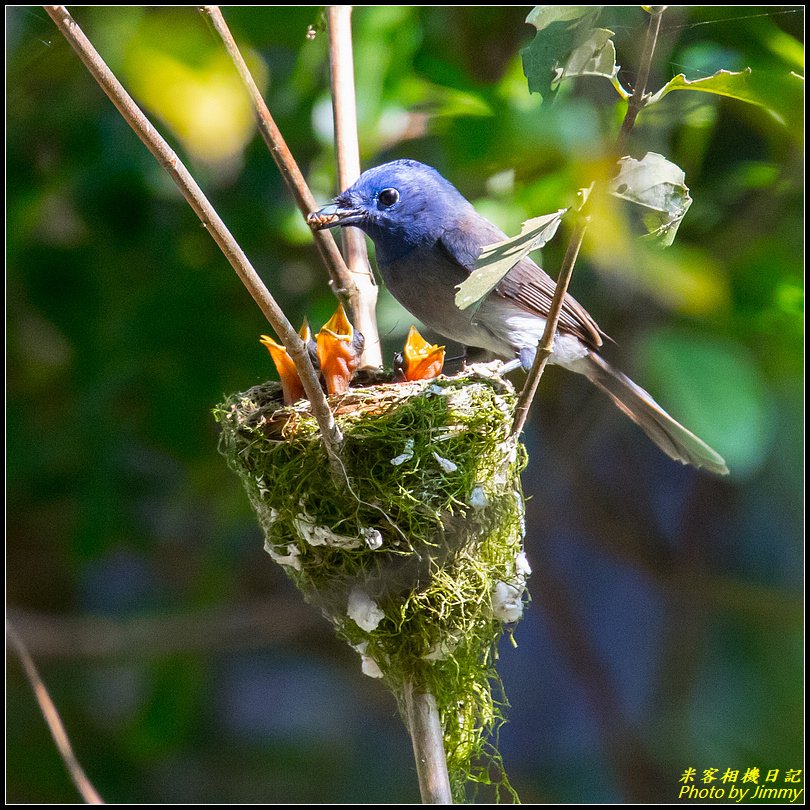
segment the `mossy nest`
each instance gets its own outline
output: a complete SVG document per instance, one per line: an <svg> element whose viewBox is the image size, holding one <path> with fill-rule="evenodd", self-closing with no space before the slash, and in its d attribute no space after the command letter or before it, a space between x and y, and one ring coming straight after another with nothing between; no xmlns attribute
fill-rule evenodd
<svg viewBox="0 0 810 810"><path fill-rule="evenodd" d="M512 387L486 367L474 368L456 377L355 389L330 401L344 438L340 453L342 474L333 474L307 401L284 407L278 383L266 383L230 397L214 411L222 427L221 451L242 480L266 536L265 548L305 595L334 624L339 635L360 653L365 674L384 678L402 708L405 686L419 683L435 695L440 711L451 782L456 800L463 800L468 782L503 785L515 796L503 772L494 739L506 703L495 667L498 640L522 615L529 569L523 551L524 507L519 475L526 459L522 446L510 435L515 399Z"/></svg>

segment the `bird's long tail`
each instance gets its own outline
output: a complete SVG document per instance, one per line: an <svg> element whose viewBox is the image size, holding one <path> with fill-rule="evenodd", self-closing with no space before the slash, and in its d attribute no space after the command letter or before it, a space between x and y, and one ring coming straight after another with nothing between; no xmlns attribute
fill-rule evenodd
<svg viewBox="0 0 810 810"><path fill-rule="evenodd" d="M703 441L680 424L658 405L651 395L625 375L611 366L598 354L591 352L581 367L586 376L612 399L616 406L645 431L661 450L675 460L719 474L728 474L728 469L723 458Z"/></svg>

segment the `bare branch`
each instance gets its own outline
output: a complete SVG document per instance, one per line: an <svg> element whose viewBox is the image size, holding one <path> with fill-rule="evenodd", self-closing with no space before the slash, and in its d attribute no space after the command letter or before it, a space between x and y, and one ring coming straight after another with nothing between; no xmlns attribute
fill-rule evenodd
<svg viewBox="0 0 810 810"><path fill-rule="evenodd" d="M357 125L351 21L352 6L328 6L327 11L329 41L332 99L338 174L338 186L341 191L352 185L361 174ZM366 342L362 362L364 366L378 367L383 365L376 319L376 308L378 289L370 266L365 237L359 229L348 227L342 229L344 254L353 277L357 294L350 304L357 328L363 333Z"/></svg>
<svg viewBox="0 0 810 810"><path fill-rule="evenodd" d="M204 6L200 9L209 19L235 66L250 98L259 130L288 188L292 194L300 211L304 217L319 207L266 104L218 6ZM374 311L376 300L376 287L371 304L371 319L367 318L369 309L367 283L362 281L362 270L359 278L353 274L359 271L350 263L347 267L330 231L313 231L317 248L329 274L333 291L340 297L345 298L356 327L363 333L366 341L363 358L363 365L382 365ZM366 268L366 276L371 272Z"/></svg>
<svg viewBox="0 0 810 810"><path fill-rule="evenodd" d="M192 651L211 652L260 648L269 649L305 636L318 636L327 629L316 612L303 603L283 598L264 599L259 601L199 610L121 618L108 616L42 614L14 606L7 607L8 620L12 622L29 649L39 659L142 659Z"/></svg>
<svg viewBox="0 0 810 810"><path fill-rule="evenodd" d="M543 335L537 347L535 358L526 381L521 391L516 408L511 435L519 435L523 429L537 388L553 349L553 343L564 300L589 221L583 218L577 225L567 248L550 307Z"/></svg>
<svg viewBox="0 0 810 810"><path fill-rule="evenodd" d="M452 799L440 718L435 696L412 683L406 685L404 697L406 721L412 742L422 804L453 804Z"/></svg>
<svg viewBox="0 0 810 810"><path fill-rule="evenodd" d="M304 343L252 266L242 250L198 185L176 154L149 121L120 83L65 8L61 6L44 6L45 9L87 68L130 126L171 177L221 250L277 334L295 364L321 432L321 436L330 458L335 460L342 436L335 422Z"/></svg>
<svg viewBox="0 0 810 810"><path fill-rule="evenodd" d="M564 299L568 289L577 257L590 220L583 211L570 239L559 275L543 335L538 345L533 364L518 400L511 435L519 435L523 429L540 380L553 349L553 344ZM621 156L637 116L647 102L646 88L656 44L662 16L665 6L657 6L649 9L650 17L638 78L633 94L628 102L628 108L617 139L616 150L617 156Z"/></svg>
<svg viewBox="0 0 810 810"><path fill-rule="evenodd" d="M89 804L104 804L104 802L88 778L75 755L60 716L35 665L24 644L8 620L6 626L7 637L17 653L28 681L33 691L41 712L72 781L85 802Z"/></svg>
<svg viewBox="0 0 810 810"><path fill-rule="evenodd" d="M646 89L652 64L653 55L656 47L662 16L667 6L656 6L649 9L650 18L645 41L644 49L641 59L637 81L632 95L628 102L628 108L621 127L617 142L616 151L617 157L621 157L624 153L627 140L639 113L647 103L648 99Z"/></svg>

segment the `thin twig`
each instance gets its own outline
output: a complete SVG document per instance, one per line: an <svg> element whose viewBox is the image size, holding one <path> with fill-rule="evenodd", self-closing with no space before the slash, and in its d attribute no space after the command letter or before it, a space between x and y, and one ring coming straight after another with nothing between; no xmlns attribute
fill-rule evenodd
<svg viewBox="0 0 810 810"><path fill-rule="evenodd" d="M297 163L293 157L260 92L218 6L202 6L199 10L209 18L214 29L221 39L228 55L231 59L249 95L260 132L286 184L303 216L316 209L318 205ZM344 295L351 283L350 275L331 233L327 231L313 232L316 244L321 254L330 276L333 289L340 296Z"/></svg>
<svg viewBox="0 0 810 810"><path fill-rule="evenodd" d="M569 242L557 282L543 335L538 345L534 361L517 403L512 429L512 435L520 435L523 429L540 380L553 349L553 344L564 300L578 255L590 220L582 211ZM661 17L667 6L656 6L649 10L650 17L637 81L619 132L615 149L617 156L621 156L638 114L648 101L646 89L661 22ZM597 189L592 189L591 194L598 193Z"/></svg>
<svg viewBox="0 0 810 810"><path fill-rule="evenodd" d="M338 175L338 186L340 190L348 188L357 180L361 172L357 123L351 20L352 6L329 6L327 10L332 100ZM383 364L376 320L377 286L371 270L365 238L359 229L347 227L341 229L345 257L357 290L357 301L351 304L356 327L362 332L365 338L363 365L377 368Z"/></svg>
<svg viewBox="0 0 810 810"><path fill-rule="evenodd" d="M407 725L412 741L422 804L453 804L443 742L442 730L438 708L435 696L414 684L407 684L404 695Z"/></svg>
<svg viewBox="0 0 810 810"><path fill-rule="evenodd" d="M289 643L303 635L323 641L321 636L327 631L318 614L302 602L283 598L265 598L257 601L190 611L129 617L86 615L57 615L35 612L12 605L7 607L7 617L24 640L28 649L38 659L141 660L192 651L216 652L259 648L268 649Z"/></svg>
<svg viewBox="0 0 810 810"><path fill-rule="evenodd" d="M319 207L297 163L292 155L257 86L218 6L203 6L200 10L209 18L214 29L221 39L226 51L233 62L250 98L259 130L278 168L300 211L304 217ZM382 366L374 309L376 302L376 287L372 286L373 296L369 304L370 293L367 283L363 282L363 275L368 275L370 271L358 272L350 260L349 266L344 262L333 236L328 230L313 231L316 245L329 274L331 287L338 297L345 298L355 326L364 334L365 344L362 362L364 366Z"/></svg>
<svg viewBox="0 0 810 810"><path fill-rule="evenodd" d="M519 436L523 429L537 388L553 349L553 341L562 308L576 261L586 232L589 220L583 217L577 224L566 251L550 307L543 335L537 347L535 358L517 403L512 429L512 435Z"/></svg>
<svg viewBox="0 0 810 810"><path fill-rule="evenodd" d="M285 644L303 636L317 644L328 638L326 626L315 612L300 602L284 598L278 598L196 611L122 618L38 613L12 605L7 606L7 616L25 641L30 653L38 659L77 660L142 659L192 651L217 652L261 648L266 649ZM694 572L683 573L682 566L672 565L655 545L654 530L645 521L611 513L610 507L591 498L580 513L585 528L591 529L599 549L641 572L667 594L683 592L688 574L690 587L714 612L726 612L758 625L794 621L802 612L802 596L797 592L756 584L731 576L708 574L697 579ZM547 515L538 513L539 529L549 526Z"/></svg>
<svg viewBox="0 0 810 810"><path fill-rule="evenodd" d="M622 156L625 150L627 140L639 113L647 103L648 97L646 90L652 64L653 55L657 44L662 16L667 6L656 6L649 9L650 18L639 68L639 73L634 91L628 102L628 108L621 126L616 146L616 153L618 157Z"/></svg>
<svg viewBox="0 0 810 810"><path fill-rule="evenodd" d="M129 125L172 178L205 227L209 232L277 334L295 364L321 432L321 436L333 466L342 437L330 409L305 345L199 186L175 153L142 112L114 75L64 6L44 6L46 11L95 79Z"/></svg>
<svg viewBox="0 0 810 810"><path fill-rule="evenodd" d="M72 781L85 802L89 804L104 804L103 800L87 776L75 755L60 716L34 663L23 642L7 620L6 627L7 637L17 653L28 681L33 691L41 712Z"/></svg>

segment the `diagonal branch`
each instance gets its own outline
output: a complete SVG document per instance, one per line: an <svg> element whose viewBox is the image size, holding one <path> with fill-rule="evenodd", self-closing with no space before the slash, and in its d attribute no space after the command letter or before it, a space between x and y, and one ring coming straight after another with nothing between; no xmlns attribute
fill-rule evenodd
<svg viewBox="0 0 810 810"><path fill-rule="evenodd" d="M319 207L266 104L218 6L204 6L199 10L207 16L233 62L250 98L259 130L286 184L304 217ZM382 366L375 316L376 287L366 281L363 276L370 276L367 258L365 272L362 268L362 263L354 261L355 253L349 253L349 267L343 259L330 231L313 231L318 250L330 276L330 285L337 295L346 299L355 324L366 340L362 362L364 366Z"/></svg>
<svg viewBox="0 0 810 810"><path fill-rule="evenodd" d="M23 642L9 622L6 623L7 636L18 655L27 679L33 691L41 712L72 781L85 802L89 804L104 804L103 800L87 777L74 752L59 714L36 667Z"/></svg>
<svg viewBox="0 0 810 810"><path fill-rule="evenodd" d="M335 459L342 437L321 387L305 345L199 186L176 154L157 131L114 75L64 6L45 6L44 8L90 72L130 126L171 177L227 259L279 337L295 364L321 432L322 440L331 459Z"/></svg>
<svg viewBox="0 0 810 810"><path fill-rule="evenodd" d="M537 347L535 358L519 397L513 422L512 435L519 436L523 429L540 380L553 350L553 342L565 298L573 271L587 228L589 220L584 216L577 224L566 251L560 271L548 315L543 335Z"/></svg>
<svg viewBox="0 0 810 810"><path fill-rule="evenodd" d="M511 435L519 436L523 429L540 380L553 350L553 344L564 300L578 255L589 223L589 219L583 210L569 242L557 282L543 335L538 345L534 361L517 403ZM628 107L617 139L616 152L621 155L639 112L646 105L648 98L646 89L661 22L661 18L666 6L647 7L650 17L638 77L634 91L628 102Z"/></svg>

